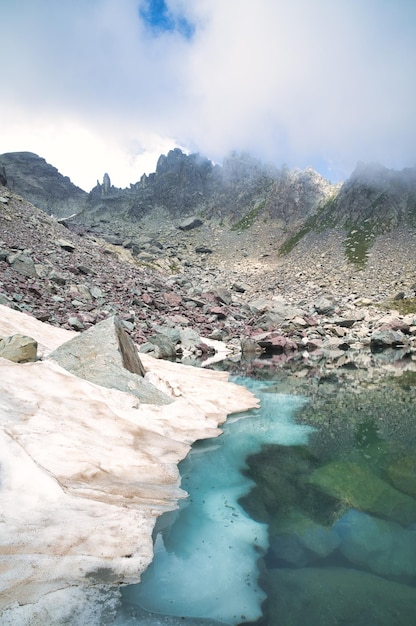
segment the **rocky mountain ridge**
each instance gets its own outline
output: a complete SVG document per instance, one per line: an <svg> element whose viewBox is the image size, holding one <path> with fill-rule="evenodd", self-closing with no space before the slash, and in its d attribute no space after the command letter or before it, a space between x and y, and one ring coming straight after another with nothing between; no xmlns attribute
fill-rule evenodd
<svg viewBox="0 0 416 626"><path fill-rule="evenodd" d="M300 219L312 212L337 189L311 168L301 171L291 171L286 168L279 169L261 162L247 154L232 153L220 166L197 154L186 155L178 148L159 158L155 172L149 175L142 175L139 181L124 189L113 187L108 173L88 194L76 187L43 159L29 152L0 154L0 169L10 188L46 212L59 217L67 217L75 211L78 215L76 223L95 226L106 217L111 219L122 216L125 220L141 220L155 210L161 210L176 219L195 214L203 215L207 219L225 219L235 225L250 214L250 221L263 212L284 223Z"/></svg>
<svg viewBox="0 0 416 626"><path fill-rule="evenodd" d="M394 171L377 164L359 164L348 180L341 185L332 185L310 167L302 171L276 167L262 163L249 155L233 153L220 166L197 154L186 155L176 148L159 158L155 173L141 176L139 181L124 190L114 187L108 174L88 194L76 187L43 159L31 153L11 153L0 155L0 171L10 188L49 214L72 220L67 223L76 229L94 233L112 243L129 247L133 252L152 261L156 258L180 257L164 266L178 266L184 253L191 253L179 231L201 228L186 238L203 253L211 250L216 240L222 248L228 245L234 231L250 247L260 231L273 234L272 247L282 255L287 255L309 233L324 234L340 230L345 259L361 268L365 266L371 249L379 236L404 227L414 229L416 224L416 168ZM167 244L168 254L160 252ZM184 228L184 220L189 220Z"/></svg>

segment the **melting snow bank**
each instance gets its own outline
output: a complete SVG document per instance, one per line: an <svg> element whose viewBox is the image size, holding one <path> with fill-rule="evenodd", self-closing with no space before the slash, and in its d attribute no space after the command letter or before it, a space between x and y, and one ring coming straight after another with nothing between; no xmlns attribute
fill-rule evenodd
<svg viewBox="0 0 416 626"><path fill-rule="evenodd" d="M153 558L152 533L156 519L163 513L176 508L178 500L186 495L181 489L177 465L187 454L194 440L220 435L218 427L228 415L257 406L256 398L245 388L229 382L227 373L210 371L159 361L141 354L148 384L167 395L169 403L161 405L143 404L135 395L89 382L70 373L51 360L19 364L0 358L0 511L0 620L2 624L15 626L64 624L97 626L112 622L119 598L118 584L137 582ZM38 342L40 354L46 355L77 335L72 332L53 327L0 305L0 338L16 333L32 336Z"/></svg>
<svg viewBox="0 0 416 626"><path fill-rule="evenodd" d="M305 403L303 398L267 392L268 383L239 378L239 382L249 386L261 400L261 408L255 412L243 413L226 421L221 439L197 443L181 465L182 484L191 497L181 502L173 523L159 529L156 540L154 561L144 575L141 584L126 588L122 594L128 602L138 604L149 611L173 615L214 619L227 624L237 624L258 619L261 615L261 603L266 597L258 585L258 559L268 548L267 526L251 519L238 503L239 498L250 490L253 483L242 474L248 455L258 452L263 444L300 445L306 443L311 427L293 424L293 412Z"/></svg>

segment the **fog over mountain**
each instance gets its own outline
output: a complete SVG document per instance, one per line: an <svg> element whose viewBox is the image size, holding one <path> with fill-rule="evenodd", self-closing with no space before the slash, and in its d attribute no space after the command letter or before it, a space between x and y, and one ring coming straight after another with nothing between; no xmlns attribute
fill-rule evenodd
<svg viewBox="0 0 416 626"><path fill-rule="evenodd" d="M188 153L200 152L218 164L231 150L246 151L279 167L286 162L290 168L311 166L334 183L347 178L358 160L378 161L395 170L416 165L416 127L414 119L416 45L414 34L416 3L406 0L399 3L388 0L341 0L337 2L297 0L287 3L261 0L255 4L239 0L196 0L191 3L180 0L93 0L87 3L58 3L47 0L19 3L8 0L2 3L3 44L8 60L3 69L0 110L2 122L2 152L27 150L40 154L84 189L89 190L105 171L110 171L116 187L124 187L144 173L155 171L158 155L178 146Z"/></svg>

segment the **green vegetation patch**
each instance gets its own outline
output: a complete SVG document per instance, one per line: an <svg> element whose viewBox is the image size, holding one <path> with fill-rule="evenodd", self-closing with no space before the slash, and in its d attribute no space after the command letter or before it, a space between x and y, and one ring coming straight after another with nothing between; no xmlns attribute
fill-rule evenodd
<svg viewBox="0 0 416 626"><path fill-rule="evenodd" d="M389 379L392 383L400 387L405 390L409 390L413 387L416 387L416 371L406 370L400 376L396 376Z"/></svg>
<svg viewBox="0 0 416 626"><path fill-rule="evenodd" d="M416 297L411 298L405 298L398 300L391 300L382 304L383 307L389 309L398 310L401 315L416 314Z"/></svg>
<svg viewBox="0 0 416 626"><path fill-rule="evenodd" d="M284 256L290 253L300 240L310 232L314 231L319 233L325 230L336 226L336 197L334 196L327 200L319 209L317 213L306 220L302 228L287 239L285 241L279 248L279 255Z"/></svg>
<svg viewBox="0 0 416 626"><path fill-rule="evenodd" d="M416 228L416 194L414 193L410 193L408 194L407 203L407 210L408 222L411 227Z"/></svg>
<svg viewBox="0 0 416 626"><path fill-rule="evenodd" d="M347 236L344 242L345 250L345 255L348 261L354 264L359 268L363 268L365 265L369 254L369 250L373 244L376 237L371 220L366 220L359 225L355 224L350 227L348 231Z"/></svg>
<svg viewBox="0 0 416 626"><path fill-rule="evenodd" d="M291 236L280 246L279 251L279 256L284 256L290 253L303 237L307 235L311 231L315 230L317 219L316 215L307 219L303 227L296 233Z"/></svg>
<svg viewBox="0 0 416 626"><path fill-rule="evenodd" d="M266 200L263 200L255 205L252 209L235 224L231 228L231 230L236 231L242 231L246 230L252 226L256 220L261 210L263 210L266 204Z"/></svg>

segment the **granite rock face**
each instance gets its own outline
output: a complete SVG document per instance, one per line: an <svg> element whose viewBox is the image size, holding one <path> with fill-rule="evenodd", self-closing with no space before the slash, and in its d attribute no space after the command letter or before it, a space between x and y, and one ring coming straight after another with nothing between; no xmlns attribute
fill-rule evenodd
<svg viewBox="0 0 416 626"><path fill-rule="evenodd" d="M303 170L290 170L286 167L279 168L261 162L247 154L232 153L219 166L198 154L184 154L179 148L159 157L155 173L145 175L125 189L115 188L107 173L88 194L76 187L53 167L32 153L11 153L0 155L0 168L4 173L9 187L48 213L68 218L65 223L78 230L91 230L112 244L129 247L135 255L150 263L162 255L177 258L167 264L176 267L184 253L183 245L178 246L172 234L172 229L183 230L182 241L186 242L189 225L193 224L194 250L216 251L208 237L218 241L218 251L230 245L231 233L218 233L224 227L239 234L246 232L255 238L264 222L267 235L262 257L270 256L269 246L281 256L286 256L296 248L300 257L303 253L298 243L307 238L309 251L315 235L326 261L329 247L340 244L347 262L361 270L366 267L380 238L398 228L413 229L416 218L416 168L394 171L375 163L360 164L344 184L333 185L310 167ZM342 268L337 268L338 279L342 276ZM406 295L406 291L397 289L397 294Z"/></svg>
<svg viewBox="0 0 416 626"><path fill-rule="evenodd" d="M416 168L406 168L401 171L389 169L377 163L367 163L359 162L349 178L342 186L337 201L339 215L345 215L352 222L364 222L369 219L374 220L380 231L391 228L398 225L399 221L405 218L416 218Z"/></svg>

